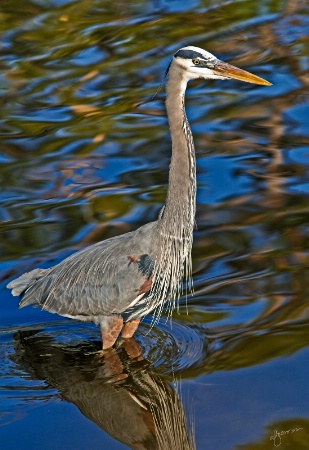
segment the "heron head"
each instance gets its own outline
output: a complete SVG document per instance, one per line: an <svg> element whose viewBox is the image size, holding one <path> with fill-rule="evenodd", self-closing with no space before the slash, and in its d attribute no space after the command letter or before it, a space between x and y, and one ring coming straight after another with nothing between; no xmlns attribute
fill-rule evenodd
<svg viewBox="0 0 309 450"><path fill-rule="evenodd" d="M189 46L182 48L176 52L173 59L173 63L183 70L188 80L199 78L208 79L235 79L251 83L262 85L272 85L269 82L257 76L222 61L221 61L212 54L200 48L192 46Z"/></svg>

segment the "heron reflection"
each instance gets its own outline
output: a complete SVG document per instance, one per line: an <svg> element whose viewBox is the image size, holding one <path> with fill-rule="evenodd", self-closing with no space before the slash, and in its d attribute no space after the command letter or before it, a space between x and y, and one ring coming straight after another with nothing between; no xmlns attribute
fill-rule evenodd
<svg viewBox="0 0 309 450"><path fill-rule="evenodd" d="M114 438L134 450L183 450L196 448L191 425L188 429L182 404L175 389L160 376L142 356L134 338L125 341L121 348L109 350L104 356L98 356L91 344L82 346L64 346L55 342L50 336L43 335L39 332L19 332L14 335L15 345L14 362L33 379L43 379L49 386L58 390L61 398L76 405L80 412Z"/></svg>

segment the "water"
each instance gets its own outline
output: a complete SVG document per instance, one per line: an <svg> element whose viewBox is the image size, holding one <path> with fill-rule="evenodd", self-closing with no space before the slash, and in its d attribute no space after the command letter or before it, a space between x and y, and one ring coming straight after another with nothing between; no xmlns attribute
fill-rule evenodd
<svg viewBox="0 0 309 450"><path fill-rule="evenodd" d="M304 1L198 1L108 2L104 0L2 1L0 7L1 42L0 108L1 132L0 174L1 292L1 378L1 448L13 450L156 448L161 439L166 447L224 450L307 449L309 444L308 221L309 166L308 45L309 20ZM94 325L76 322L32 308L17 309L18 302L4 287L10 279L35 267L48 267L86 245L136 228L156 218L165 198L170 154L170 142L164 107L164 90L152 99L173 52L186 44L197 45L274 83L272 87L260 87L234 82L192 82L187 93L187 110L197 148L198 194L193 256L195 296L182 301L171 323L164 317L151 329L151 317L147 317L136 334L136 347L117 348L109 361L98 358L99 331Z"/></svg>

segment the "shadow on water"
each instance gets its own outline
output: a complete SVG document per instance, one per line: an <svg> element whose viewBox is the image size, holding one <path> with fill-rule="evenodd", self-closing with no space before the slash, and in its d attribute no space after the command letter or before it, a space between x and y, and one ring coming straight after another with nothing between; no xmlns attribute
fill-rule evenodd
<svg viewBox="0 0 309 450"><path fill-rule="evenodd" d="M22 371L32 380L44 380L49 388L56 388L61 398L77 406L81 413L97 425L111 436L134 450L193 450L195 446L192 423L188 432L186 420L181 401L176 390L157 373L142 356L136 341L132 338L124 342L120 348L110 350L103 355L97 352L94 344L71 346L59 345L49 337L39 332L17 332L13 337L15 353L10 357L18 370Z"/></svg>

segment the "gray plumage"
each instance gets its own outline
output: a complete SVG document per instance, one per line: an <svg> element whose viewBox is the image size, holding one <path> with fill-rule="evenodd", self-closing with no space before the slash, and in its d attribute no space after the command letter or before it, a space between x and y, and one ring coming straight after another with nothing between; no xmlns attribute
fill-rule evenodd
<svg viewBox="0 0 309 450"><path fill-rule="evenodd" d="M140 319L154 309L158 318L164 303L168 299L171 311L175 306L182 289L182 280L186 278L189 288L191 287L191 255L196 199L196 177L194 144L184 105L184 99L187 82L194 78L215 79L225 79L234 78L252 83L270 85L267 81L249 73L222 62L209 52L195 47L186 47L177 51L168 69L167 93L166 106L172 141L172 155L170 167L168 192L165 206L157 221L145 225L135 231L92 245L72 255L57 265L49 269L36 269L7 284L13 295L21 295L20 308L32 304L54 313L68 317L100 323L104 348L112 347L121 330L124 338L131 337L138 325Z"/></svg>
<svg viewBox="0 0 309 450"><path fill-rule="evenodd" d="M38 274L36 269L28 274L31 278L31 285L24 291L20 304L20 308L32 304L36 304L51 312L86 320L86 316L92 321L100 324L101 316L124 313L132 302L137 296L139 287L144 283L145 276L138 266L138 262L131 262L128 256L146 254L151 255L151 243L154 238L156 223L150 223L135 231L100 242L73 254L55 266L45 271L41 270ZM38 277L33 283L32 275Z"/></svg>

